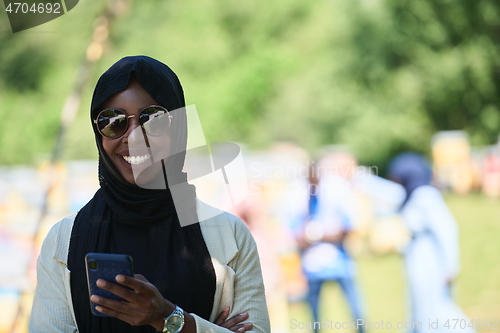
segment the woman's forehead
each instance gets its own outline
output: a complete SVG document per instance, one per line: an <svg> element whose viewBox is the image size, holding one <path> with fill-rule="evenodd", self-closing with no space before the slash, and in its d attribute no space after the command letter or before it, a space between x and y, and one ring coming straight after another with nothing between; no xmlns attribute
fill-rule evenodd
<svg viewBox="0 0 500 333"><path fill-rule="evenodd" d="M131 80L127 88L117 93L107 100L102 106L102 108L118 108L129 109L127 108L135 109L139 109L145 106L152 105L161 105L142 87L138 81L134 79L135 80Z"/></svg>

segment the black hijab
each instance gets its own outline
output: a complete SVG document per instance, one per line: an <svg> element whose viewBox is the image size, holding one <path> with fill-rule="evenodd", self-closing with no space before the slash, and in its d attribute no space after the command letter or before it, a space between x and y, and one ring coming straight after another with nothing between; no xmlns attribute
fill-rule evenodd
<svg viewBox="0 0 500 333"><path fill-rule="evenodd" d="M180 184L183 204L181 211L176 210L167 182L164 189L158 190L145 189L129 183L123 178L103 149L101 135L93 125L99 156L99 176L100 188L92 199L77 214L71 234L68 258L68 266L71 273L71 284L72 300L79 332L107 332L122 331L125 326L128 332L156 332L151 326L133 327L115 318L97 317L91 314L89 296L87 291L84 258L88 252L100 252L109 253L112 249L109 241L113 236L113 225L147 228L148 242L138 242L125 245L132 247L147 243L147 251L138 247L136 253L143 253L140 258L133 258L135 262L147 262L147 273L141 272L161 293L165 298L189 312L195 313L208 320L212 310L215 291L215 273L207 247L202 235L199 223L194 223L182 228L179 222L179 215L187 216L191 221L198 221L196 214L196 196L194 186L187 184L186 175L182 173L187 139L187 124L185 108L183 112L176 112L171 128L172 137L178 138L172 142L174 150L180 152L168 158L169 170L167 176L172 185L171 178L176 179L175 183ZM183 91L177 76L169 67L154 59L144 56L134 56L121 59L105 72L100 78L94 90L91 108L91 120L95 119L103 104L115 94L126 89L132 79L137 80L153 99L169 110L176 110L185 106Z"/></svg>
<svg viewBox="0 0 500 333"><path fill-rule="evenodd" d="M407 152L398 155L390 162L388 176L392 179L396 180L402 184L406 191L406 198L403 204L403 207L409 199L411 195L418 187L430 184L432 179L432 170L428 162L425 157L419 154L411 152Z"/></svg>

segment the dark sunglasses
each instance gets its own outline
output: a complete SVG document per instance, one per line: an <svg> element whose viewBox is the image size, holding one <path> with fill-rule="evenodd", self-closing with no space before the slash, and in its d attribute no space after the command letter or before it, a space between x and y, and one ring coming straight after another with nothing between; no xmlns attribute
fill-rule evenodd
<svg viewBox="0 0 500 333"><path fill-rule="evenodd" d="M94 121L100 134L105 137L111 139L116 139L121 137L127 132L129 125L129 118L137 116L133 115L127 115L124 111L117 109L110 108L108 109L102 110ZM167 109L161 106L152 105L144 108L139 111L138 119L141 126L145 131L149 135L155 136L163 134L171 125L172 118Z"/></svg>

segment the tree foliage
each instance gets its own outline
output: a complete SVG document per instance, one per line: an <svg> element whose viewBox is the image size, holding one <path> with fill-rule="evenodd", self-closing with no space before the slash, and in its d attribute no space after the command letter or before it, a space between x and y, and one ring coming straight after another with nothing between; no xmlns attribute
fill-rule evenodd
<svg viewBox="0 0 500 333"><path fill-rule="evenodd" d="M326 144L348 144L365 164L383 165L394 153L409 149L427 153L432 135L438 130L465 129L477 145L494 143L500 131L499 2L492 0L322 0L310 2L297 0L260 0L241 2L225 0L203 1L186 0L182 1L133 1L127 13L112 22L107 50L92 72L92 85L107 67L124 55L146 54L165 62L178 74L183 84L188 104L196 103L208 141L239 141L256 148L265 147L277 140L291 141L312 150ZM0 134L1 164L29 163L50 152L55 140L61 107L74 81L80 61L89 42L94 20L104 4L100 0L83 1L66 15L39 27L16 34L9 33L5 17L0 17L0 119L4 125ZM88 158L96 155L88 113L92 87L86 89L81 109L69 133L66 144L68 158Z"/></svg>

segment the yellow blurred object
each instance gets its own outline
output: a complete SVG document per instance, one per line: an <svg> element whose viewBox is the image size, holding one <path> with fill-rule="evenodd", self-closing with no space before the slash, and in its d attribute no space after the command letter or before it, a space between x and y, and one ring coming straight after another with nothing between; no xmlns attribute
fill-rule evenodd
<svg viewBox="0 0 500 333"><path fill-rule="evenodd" d="M101 58L102 55L104 50L104 47L102 43L97 41L93 41L88 47L86 52L86 56L88 60L92 62L96 61Z"/></svg>
<svg viewBox="0 0 500 333"><path fill-rule="evenodd" d="M293 300L297 300L303 298L307 292L307 283L305 278L302 272L301 265L301 259L298 253L291 252L286 254L281 255L279 259L281 265L281 269L286 290L288 297Z"/></svg>
<svg viewBox="0 0 500 333"><path fill-rule="evenodd" d="M432 151L435 175L439 184L450 188L457 193L462 194L466 194L474 187L474 170L471 159L471 148L467 134L463 131L443 131L437 133L432 140Z"/></svg>
<svg viewBox="0 0 500 333"><path fill-rule="evenodd" d="M10 333L12 328L13 323L16 317L18 308L17 306L19 299L19 297L13 293L2 293L0 296L0 310L2 314L0 317L0 333Z"/></svg>
<svg viewBox="0 0 500 333"><path fill-rule="evenodd" d="M372 226L372 227L369 239L369 246L372 252L379 254L385 254L393 252L400 252L405 248L411 239L411 235L399 214L394 214L392 215L378 219Z"/></svg>

